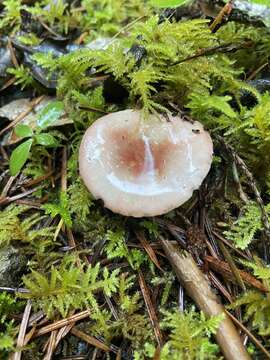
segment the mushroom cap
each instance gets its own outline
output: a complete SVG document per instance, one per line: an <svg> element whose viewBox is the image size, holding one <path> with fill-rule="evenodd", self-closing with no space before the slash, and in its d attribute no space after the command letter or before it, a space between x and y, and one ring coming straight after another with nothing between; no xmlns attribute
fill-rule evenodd
<svg viewBox="0 0 270 360"><path fill-rule="evenodd" d="M189 122L178 116L159 117L152 115L146 121L142 121L142 112L129 109L123 111L112 113L102 117L89 127L83 137L80 148L79 159L80 174L85 184L96 199L102 199L105 206L114 212L133 217L154 216L164 214L186 202L192 195L193 191L199 187L209 170L212 162L213 146L209 133L205 131L199 122Z"/></svg>

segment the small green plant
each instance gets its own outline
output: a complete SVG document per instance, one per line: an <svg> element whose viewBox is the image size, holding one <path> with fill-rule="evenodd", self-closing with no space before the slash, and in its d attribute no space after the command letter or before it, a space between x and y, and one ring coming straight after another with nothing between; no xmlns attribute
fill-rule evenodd
<svg viewBox="0 0 270 360"><path fill-rule="evenodd" d="M121 229L115 230L117 231L108 230L106 236L107 241L104 248L106 255L108 259L121 258L126 258L132 268L137 269L141 266L141 264L147 260L147 258L143 252L137 249L129 250L126 244L125 239L125 232Z"/></svg>
<svg viewBox="0 0 270 360"><path fill-rule="evenodd" d="M81 178L77 178L73 183L73 184L69 186L67 192L69 201L68 202L68 210L71 216L75 218L75 222L80 225L84 225L89 217L90 213L90 209L94 204L92 200L91 195L88 190L82 182Z"/></svg>
<svg viewBox="0 0 270 360"><path fill-rule="evenodd" d="M104 336L108 342L115 337L116 338L123 337L126 341L130 341L132 344L132 348L137 349L141 349L141 344L145 342L153 340L153 332L148 318L142 311L143 307L143 303L139 292L132 292L135 276L129 276L126 274L121 274L119 277L119 285L118 290L114 295L114 300L119 309L117 319L113 321L111 312L106 310L95 312L91 317L94 321L90 326L91 333L97 336Z"/></svg>
<svg viewBox="0 0 270 360"><path fill-rule="evenodd" d="M85 10L80 19L80 24L82 27L83 31L88 31L91 29L89 37L91 39L95 38L99 36L104 37L111 37L117 33L126 25L138 18L143 17L149 14L149 8L148 1L140 0L82 0L82 5Z"/></svg>
<svg viewBox="0 0 270 360"><path fill-rule="evenodd" d="M175 277L173 273L171 272L164 272L161 277L155 276L157 277L153 277L151 283L155 286L159 285L163 285L164 287L164 289L161 296L160 302L161 306L165 306L167 302L175 280Z"/></svg>
<svg viewBox="0 0 270 360"><path fill-rule="evenodd" d="M3 0L4 9L1 14L0 23L0 29L3 29L7 27L13 31L15 32L19 28L21 21L21 17L20 12L22 8L23 10L23 5L21 4L21 0L5 0L4 2Z"/></svg>
<svg viewBox="0 0 270 360"><path fill-rule="evenodd" d="M173 311L164 311L164 318L162 322L163 328L170 331L169 340L166 342L161 351L161 360L179 360L184 359L191 360L202 359L200 360L216 359L218 351L219 350L217 345L211 342L210 338L212 334L215 334L224 315L217 316L207 319L203 313L195 312L193 308L189 311L181 312L177 309Z"/></svg>
<svg viewBox="0 0 270 360"><path fill-rule="evenodd" d="M245 321L251 320L253 328L258 331L260 335L265 336L270 336L270 325L269 321L270 315L270 298L269 294L270 290L270 268L262 264L258 258L255 258L255 262L242 261L242 263L252 269L255 276L259 278L263 283L267 291L266 294L255 290L249 291L240 296L234 303L229 306L229 308L234 309L243 306L245 310L243 313Z"/></svg>
<svg viewBox="0 0 270 360"><path fill-rule="evenodd" d="M41 43L41 39L38 38L36 34L32 33L28 33L25 35L19 35L17 38L22 44L32 46L36 46L40 44Z"/></svg>
<svg viewBox="0 0 270 360"><path fill-rule="evenodd" d="M47 127L52 125L64 112L63 103L59 101L54 101L49 104L44 108L41 111L38 115L37 122L37 127L33 130L28 125L22 124L18 124L15 128L15 134L23 139L27 139L22 143L12 152L9 165L11 175L14 176L19 172L24 165L28 158L32 146L36 144L41 145L47 147L55 147L59 145L58 141L54 136L49 133L43 132Z"/></svg>
<svg viewBox="0 0 270 360"><path fill-rule="evenodd" d="M42 239L44 240L53 238L54 231L53 227L44 227L39 229L35 229L35 225L39 223L44 218L38 213L36 213L26 217L22 221L18 215L24 214L29 208L25 206L10 205L0 212L0 247L7 245L14 241L18 241L23 243L30 244L34 242L37 242Z"/></svg>
<svg viewBox="0 0 270 360"><path fill-rule="evenodd" d="M54 218L59 215L61 219L66 226L71 227L72 225L72 221L71 216L69 210L70 206L69 205L69 200L66 192L61 192L60 195L60 199L59 203L48 203L42 206L42 207L45 211L46 214L52 216L50 217Z"/></svg>
<svg viewBox="0 0 270 360"><path fill-rule="evenodd" d="M248 246L254 239L257 233L263 229L261 218L261 212L257 204L253 202L251 202L242 208L241 214L237 220L233 223L230 229L224 232L224 234L229 240L233 241L236 247L243 249L247 248ZM266 208L268 213L270 210L270 204Z"/></svg>
<svg viewBox="0 0 270 360"><path fill-rule="evenodd" d="M15 325L13 321L8 318L14 313L21 307L21 303L16 301L15 297L12 296L5 292L1 292L0 295L0 345L1 359L8 359L8 354L15 349L15 338L17 331Z"/></svg>
<svg viewBox="0 0 270 360"><path fill-rule="evenodd" d="M157 223L153 221L147 220L145 220L141 222L140 225L148 231L149 235L153 237L153 238L157 238L159 235L159 228Z"/></svg>
<svg viewBox="0 0 270 360"><path fill-rule="evenodd" d="M15 83L16 85L20 85L22 90L27 87L34 86L36 85L36 83L32 76L29 68L27 68L23 65L19 65L18 67L13 68L9 68L8 67L7 72L15 76L16 79Z"/></svg>
<svg viewBox="0 0 270 360"><path fill-rule="evenodd" d="M42 2L36 2L33 7L28 7L28 11L35 16L39 17L57 32L67 34L69 28L69 24L72 23L72 18L69 13L67 9L68 7L66 3L62 0L52 1L54 0L45 0Z"/></svg>
<svg viewBox="0 0 270 360"><path fill-rule="evenodd" d="M78 258L71 256L65 256L60 265L51 267L49 274L45 274L32 270L31 274L23 277L23 281L30 293L20 294L20 297L32 299L38 308L43 310L50 318L57 310L63 318L68 314L70 310L88 308L98 308L97 301L95 295L98 291L103 291L108 297L117 290L119 282L118 276L119 270L115 270L110 274L106 266L101 273L99 263L94 266L77 265Z"/></svg>

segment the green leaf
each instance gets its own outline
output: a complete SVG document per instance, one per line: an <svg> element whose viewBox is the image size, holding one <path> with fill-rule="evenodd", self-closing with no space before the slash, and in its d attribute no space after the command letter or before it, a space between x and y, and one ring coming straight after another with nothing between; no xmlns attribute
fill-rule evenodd
<svg viewBox="0 0 270 360"><path fill-rule="evenodd" d="M14 176L18 173L23 166L27 160L33 141L34 140L30 139L21 144L13 151L11 155L9 164L10 170L11 175Z"/></svg>
<svg viewBox="0 0 270 360"><path fill-rule="evenodd" d="M55 137L50 134L44 133L39 134L35 135L35 140L36 140L38 144L46 146L56 146L58 145L58 141L55 138Z"/></svg>
<svg viewBox="0 0 270 360"><path fill-rule="evenodd" d="M33 135L33 131L32 130L28 125L22 124L18 124L15 128L14 130L16 135L23 138L27 137L31 137Z"/></svg>
<svg viewBox="0 0 270 360"><path fill-rule="evenodd" d="M161 8L172 7L176 7L187 4L191 0L152 0L151 3L153 6Z"/></svg>
<svg viewBox="0 0 270 360"><path fill-rule="evenodd" d="M63 115L64 111L64 107L62 102L60 101L56 101L49 103L46 107L41 110L38 116L37 123L38 126L42 129L44 129L51 125L56 121Z"/></svg>

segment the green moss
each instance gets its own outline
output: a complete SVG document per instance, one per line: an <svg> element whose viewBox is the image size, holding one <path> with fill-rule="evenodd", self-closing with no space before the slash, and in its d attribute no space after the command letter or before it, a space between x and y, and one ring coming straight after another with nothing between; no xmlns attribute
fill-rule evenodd
<svg viewBox="0 0 270 360"><path fill-rule="evenodd" d="M56 311L60 313L65 318L70 311L76 309L81 309L91 307L97 309L97 301L95 297L95 292L102 291L108 296L115 292L118 286L119 280L117 276L119 271L115 270L110 274L107 268L103 268L102 273L100 270L100 265L98 264L92 267L83 265L78 266L78 259L73 256L66 256L61 262L60 266L52 266L48 274L39 272L32 270L31 274L23 277L23 282L28 289L29 293L19 295L24 298L28 298L32 299L37 307L42 309L50 317L54 316Z"/></svg>

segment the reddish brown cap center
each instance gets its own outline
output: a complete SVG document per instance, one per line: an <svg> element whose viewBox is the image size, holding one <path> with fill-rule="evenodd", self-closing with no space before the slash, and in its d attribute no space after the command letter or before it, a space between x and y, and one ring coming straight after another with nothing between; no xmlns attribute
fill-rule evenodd
<svg viewBox="0 0 270 360"><path fill-rule="evenodd" d="M167 140L163 140L162 142L158 143L154 143L150 141L147 146L146 141L137 134L133 134L127 130L123 129L115 130L112 134L112 143L114 144L115 158L116 163L126 170L130 172L134 177L138 177L145 171L145 167L147 159L147 152L151 151L151 156L153 163L153 167L156 172L160 176L164 175L166 165L166 161L168 160L171 153L175 148L175 144L174 144Z"/></svg>

